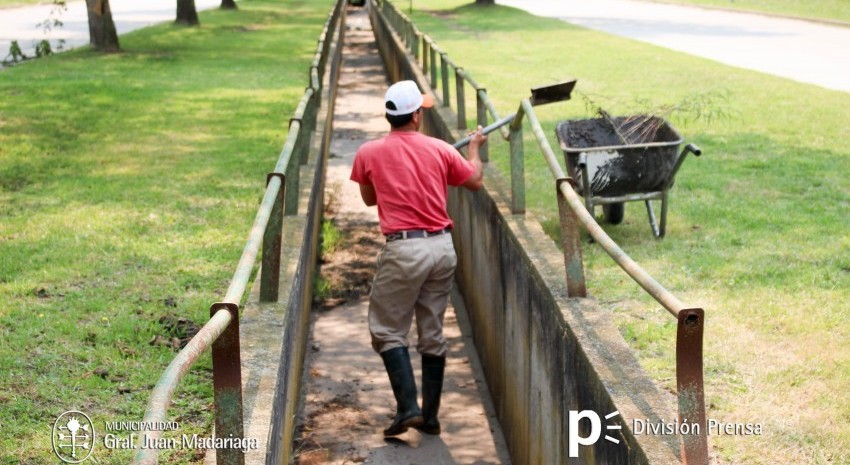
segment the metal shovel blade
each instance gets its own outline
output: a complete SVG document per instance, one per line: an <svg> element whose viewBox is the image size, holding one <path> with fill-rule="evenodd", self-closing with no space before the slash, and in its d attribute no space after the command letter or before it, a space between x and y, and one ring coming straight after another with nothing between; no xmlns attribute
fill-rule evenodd
<svg viewBox="0 0 850 465"><path fill-rule="evenodd" d="M564 81L550 85L532 88L530 102L534 106L556 102L570 99L572 90L573 90L576 84L576 80L572 80L568 81Z"/></svg>
<svg viewBox="0 0 850 465"><path fill-rule="evenodd" d="M576 84L576 79L530 89L532 94L529 100L533 106L568 100L570 99L572 91ZM511 114L483 128L483 134L487 135L491 132L503 126L512 122L517 114ZM467 146L473 137L467 136L452 145L457 149Z"/></svg>

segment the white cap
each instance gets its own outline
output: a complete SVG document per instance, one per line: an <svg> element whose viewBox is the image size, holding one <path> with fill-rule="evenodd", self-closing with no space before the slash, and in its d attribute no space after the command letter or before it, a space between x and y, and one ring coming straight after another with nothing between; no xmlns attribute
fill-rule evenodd
<svg viewBox="0 0 850 465"><path fill-rule="evenodd" d="M430 108L433 106L433 100L430 95L422 94L414 81L410 80L404 80L396 83L389 87L386 93L385 98L386 113L394 116L410 114L414 112L421 107Z"/></svg>

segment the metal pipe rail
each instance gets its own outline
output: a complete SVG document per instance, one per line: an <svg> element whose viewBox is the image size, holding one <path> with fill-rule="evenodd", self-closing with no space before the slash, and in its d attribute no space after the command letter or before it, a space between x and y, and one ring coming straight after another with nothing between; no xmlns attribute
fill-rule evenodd
<svg viewBox="0 0 850 465"><path fill-rule="evenodd" d="M260 301L278 301L282 227L284 214L296 214L298 203L298 172L309 156L310 138L315 128L323 78L331 43L339 24L345 0L338 0L325 23L309 73L309 84L291 119L287 138L273 172L269 173L265 193L223 301L212 304L210 308L210 319L169 364L153 389L143 422L164 422L176 388L189 369L206 350L212 348L216 419L215 426L216 436L224 438L243 438L242 391L239 339L239 305L243 298L262 244L262 271L260 289ZM162 435L162 431L146 430L141 433L140 446L133 461L134 465L156 465L160 449L141 447L156 442ZM217 449L217 465L244 465L244 454L240 448ZM291 198L286 199L284 194L291 194Z"/></svg>
<svg viewBox="0 0 850 465"><path fill-rule="evenodd" d="M708 465L708 455L704 398L702 345L704 321L704 309L688 307L659 283L612 240L598 224L586 208L576 192L573 180L565 175L549 143L528 99L523 99L509 128L500 128L503 135L510 143L511 169L511 213L525 213L524 155L523 150L523 120L527 118L535 139L556 182L556 194L558 202L568 295L574 298L586 298L586 288L581 249L580 225L632 279L677 319L676 365L679 411L679 420L700 424L700 434L682 436L681 453L683 462L690 465ZM418 31L409 19L387 0L374 0L381 3L380 13L402 38L410 36L412 31L421 36L421 41L403 41L416 58L420 54L412 49L421 43L423 48L422 70L426 77L430 76L432 89L437 90L437 71L436 54L440 55L443 97L443 106L450 106L448 88L448 67L454 68L458 96L456 110L458 116L457 127L460 131L466 128L464 100L462 88L464 80L475 89L478 103L478 125L487 126L487 113L498 121L503 121L484 88L477 83L468 72L453 62L436 44L431 37Z"/></svg>

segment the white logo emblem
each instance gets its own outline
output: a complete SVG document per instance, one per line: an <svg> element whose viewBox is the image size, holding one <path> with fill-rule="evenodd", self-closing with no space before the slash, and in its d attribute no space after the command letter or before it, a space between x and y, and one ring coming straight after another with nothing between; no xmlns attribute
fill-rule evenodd
<svg viewBox="0 0 850 465"><path fill-rule="evenodd" d="M588 410L584 410L580 412L571 410L569 412L569 457L576 458L578 454L579 445L593 445L600 439L601 433L601 420L599 416L596 412ZM590 434L586 437L579 436L579 421L584 418L588 419L591 425ZM605 434L604 439L613 443L619 444L619 440ZM619 415L619 411L615 411L605 416L606 421ZM620 430L622 426L616 425L606 425L606 430Z"/></svg>
<svg viewBox="0 0 850 465"><path fill-rule="evenodd" d="M58 458L64 462L74 464L83 462L91 455L94 445L95 433L92 421L87 415L79 411L67 411L60 415L54 424L52 434L52 442L54 451Z"/></svg>

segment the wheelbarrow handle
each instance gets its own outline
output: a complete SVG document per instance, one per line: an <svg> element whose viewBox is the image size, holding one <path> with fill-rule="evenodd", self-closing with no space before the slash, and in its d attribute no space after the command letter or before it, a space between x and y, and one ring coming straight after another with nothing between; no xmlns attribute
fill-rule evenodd
<svg viewBox="0 0 850 465"><path fill-rule="evenodd" d="M701 149L696 145L692 143L687 144L678 157L667 182L663 190L667 190L672 187L675 180L675 176L683 163L688 154L688 153L692 153L696 156L700 156L702 153Z"/></svg>
<svg viewBox="0 0 850 465"><path fill-rule="evenodd" d="M686 145L685 150L692 152L695 156L700 156L702 153L701 149L695 144L691 143L690 143Z"/></svg>

